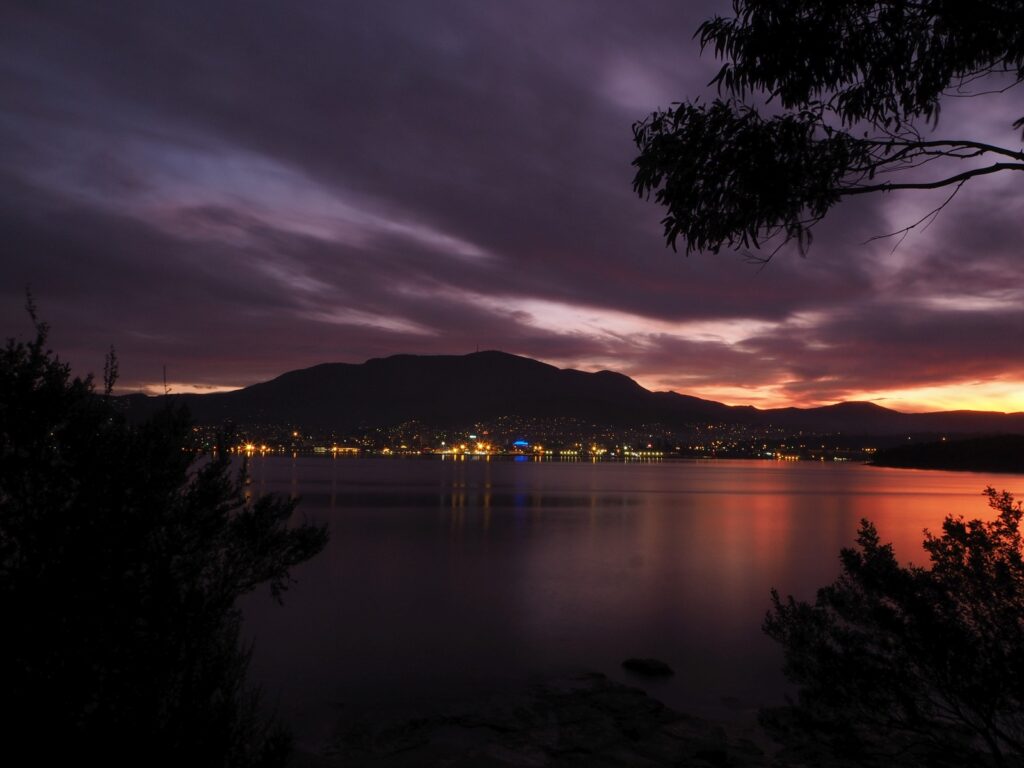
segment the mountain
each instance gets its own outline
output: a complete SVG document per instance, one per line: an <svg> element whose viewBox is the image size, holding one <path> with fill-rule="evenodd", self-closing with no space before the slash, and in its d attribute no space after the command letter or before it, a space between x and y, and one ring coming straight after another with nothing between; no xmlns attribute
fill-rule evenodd
<svg viewBox="0 0 1024 768"><path fill-rule="evenodd" d="M391 425L414 419L435 426L462 426L507 415L544 418L570 417L603 425L614 426L657 422L672 427L711 422L756 426L771 424L788 430L826 433L889 434L1024 432L1024 415L965 411L907 415L869 403L846 403L811 409L792 408L761 410L748 406L732 406L672 392L651 392L624 375L609 371L591 373L558 368L532 359L490 350L461 356L396 355L359 364L327 363L283 374L272 380L227 393L176 396L188 406L196 423L216 424L229 419L237 423L284 423L341 430ZM163 398L135 396L126 399L132 415L142 416L159 406Z"/></svg>
<svg viewBox="0 0 1024 768"><path fill-rule="evenodd" d="M866 435L922 435L1024 433L1024 413L1009 413L961 410L944 412L904 413L885 408L869 402L845 402L827 406L805 409L791 408L766 410L759 412L772 423L782 427L822 433L842 432Z"/></svg>

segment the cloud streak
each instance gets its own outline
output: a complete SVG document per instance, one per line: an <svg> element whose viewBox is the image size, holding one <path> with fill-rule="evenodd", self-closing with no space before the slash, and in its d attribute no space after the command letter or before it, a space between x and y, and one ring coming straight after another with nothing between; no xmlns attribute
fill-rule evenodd
<svg viewBox="0 0 1024 768"><path fill-rule="evenodd" d="M924 202L911 197L850 201L828 217L807 259L786 251L761 270L737 255L680 257L663 247L658 209L631 194L631 122L657 107L702 93L716 66L689 39L697 23L724 3L506 3L445 0L436 4L240 3L15 3L6 10L0 38L0 233L3 239L0 317L11 333L25 332L22 289L29 283L54 331L54 344L79 370L98 369L111 342L119 349L125 388L153 386L165 364L179 387L239 387L300 366L407 352L460 353L491 347L589 370L620 369L647 386L764 405L811 404L868 396L909 407L963 406L1024 410L1024 370L1013 353L1024 339L1019 239L1024 190L1005 179L966 188L929 229L913 233L894 254L891 242L867 239L914 221ZM1007 114L999 102L951 111L967 130L997 134Z"/></svg>

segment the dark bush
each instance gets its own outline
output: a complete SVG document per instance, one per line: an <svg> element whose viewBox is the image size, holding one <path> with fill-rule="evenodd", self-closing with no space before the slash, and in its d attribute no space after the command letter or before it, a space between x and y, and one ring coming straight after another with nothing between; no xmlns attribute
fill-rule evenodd
<svg viewBox="0 0 1024 768"><path fill-rule="evenodd" d="M287 733L262 713L256 692L245 682L250 651L241 645L238 597L265 583L278 599L289 583L289 569L319 552L326 543L326 530L308 525L289 526L295 502L270 496L246 500L242 481L224 450L199 460L186 448L191 428L184 410L171 405L146 423L129 424L108 392L117 369L110 357L105 395L95 392L92 378L72 378L69 369L46 346L47 326L38 322L33 342L8 341L0 356L0 675L5 753L32 755L31 764L53 764L74 754L76 763L195 766L280 765L286 761L290 745Z"/></svg>
<svg viewBox="0 0 1024 768"><path fill-rule="evenodd" d="M948 517L938 537L927 532L924 544L932 567L901 566L870 523L863 520L856 548L841 551L842 572L834 584L819 590L814 605L773 594L773 607L766 620L764 630L784 647L786 675L799 689L792 706L763 713L763 720L791 749L790 762L891 766L1022 765L1024 758L1024 564L1019 528L1023 510L1009 493L985 490L996 518L990 522Z"/></svg>

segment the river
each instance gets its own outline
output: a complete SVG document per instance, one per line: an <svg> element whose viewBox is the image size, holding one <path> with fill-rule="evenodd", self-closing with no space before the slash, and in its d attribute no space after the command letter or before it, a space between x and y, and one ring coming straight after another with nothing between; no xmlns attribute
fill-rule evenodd
<svg viewBox="0 0 1024 768"><path fill-rule="evenodd" d="M321 741L339 716L378 709L429 707L435 702L516 688L532 681L588 668L640 686L673 707L716 718L747 717L760 706L780 702L786 690L779 649L760 630L771 588L806 599L838 574L838 550L853 543L860 518L871 519L902 561L924 562L922 529L938 530L946 514L992 518L981 491L988 485L1024 494L1024 476L887 469L840 463L745 461L610 463L267 456L251 460L252 491L299 495L299 515L330 527L331 539L324 553L293 571L298 581L278 607L263 592L245 599L246 635L255 641L252 676L303 742ZM667 660L677 673L665 681L637 680L619 666L630 655Z"/></svg>

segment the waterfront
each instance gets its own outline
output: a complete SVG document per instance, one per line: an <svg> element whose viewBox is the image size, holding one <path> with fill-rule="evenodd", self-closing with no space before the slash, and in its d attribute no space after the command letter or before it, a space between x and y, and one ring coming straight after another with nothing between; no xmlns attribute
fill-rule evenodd
<svg viewBox="0 0 1024 768"><path fill-rule="evenodd" d="M256 642L252 673L304 741L317 741L336 718L373 708L430 706L431 702L506 689L575 670L590 669L639 685L672 706L716 718L747 717L760 705L780 701L784 691L779 650L759 632L772 587L805 598L837 575L839 548L851 544L861 517L872 519L903 561L923 561L922 528L938 529L945 514L990 517L981 492L986 485L1024 493L1024 476L881 469L853 464L751 461L630 463L253 457L251 490L301 495L301 515L330 525L332 538L325 553L296 571L299 581L277 609L264 594L246 600L247 630ZM663 658L677 670L669 681L648 683L629 678L618 666L623 658L636 655Z"/></svg>

